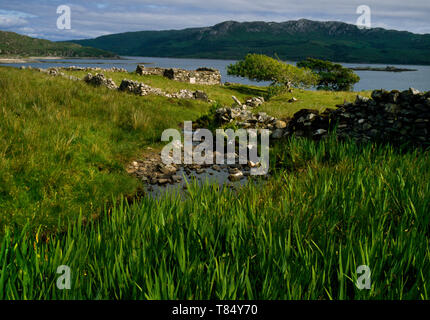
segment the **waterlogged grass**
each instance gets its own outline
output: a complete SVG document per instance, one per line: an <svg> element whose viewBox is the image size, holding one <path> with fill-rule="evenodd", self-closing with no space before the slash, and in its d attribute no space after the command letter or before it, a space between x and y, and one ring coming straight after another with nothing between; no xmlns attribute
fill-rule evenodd
<svg viewBox="0 0 430 320"><path fill-rule="evenodd" d="M173 196L157 200L145 199L129 205L124 201L106 211L99 221L94 223L70 222L67 232L42 238L42 231L34 236L28 227L20 230L7 229L0 250L0 298L5 299L320 299L429 299L430 251L429 243L430 173L429 154L421 151L401 153L390 148L373 145L357 146L354 142L339 143L332 138L319 144L308 140L292 139L274 147L271 162L277 161L278 165L272 177L257 186L251 184L237 191L225 189L220 191L210 185L200 188L189 186L189 199L183 201ZM358 265L368 265L371 271L371 290L360 290L355 286ZM71 290L58 290L56 268L65 264L71 268Z"/></svg>
<svg viewBox="0 0 430 320"><path fill-rule="evenodd" d="M188 186L189 197L184 200L172 194L157 200L143 198L133 203L121 200L121 196L134 193L139 183L124 172L124 164L148 146L156 146L164 129L177 127L182 121L196 119L209 110L210 104L197 101L168 99L154 96L140 97L26 70L0 68L0 299L429 299L430 249L429 243L430 201L430 162L428 151L397 151L388 146L358 145L353 142L338 143L334 138L318 143L302 139L293 139L275 144L271 150L272 176L256 185L250 184L238 190L219 190L213 186ZM296 90L293 95L300 100L292 105L286 102L290 94L274 98L258 109L279 117L289 116L300 108L332 107L336 104L355 99L355 93L315 92ZM264 88L233 85L202 87L212 99L230 104L232 94L240 98L262 95ZM201 88L157 77L148 77L147 83L164 91ZM355 284L358 276L355 269L365 264L371 269L371 290L359 290ZM71 290L59 290L56 285L59 265L68 265L71 271Z"/></svg>

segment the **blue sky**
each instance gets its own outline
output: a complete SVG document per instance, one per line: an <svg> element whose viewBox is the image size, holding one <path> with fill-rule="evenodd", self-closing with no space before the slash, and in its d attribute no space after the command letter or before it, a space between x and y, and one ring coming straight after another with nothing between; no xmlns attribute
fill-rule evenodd
<svg viewBox="0 0 430 320"><path fill-rule="evenodd" d="M355 12L359 5L368 5L371 10L372 27L381 27L389 29L405 30L417 33L430 33L430 0L290 0L208 0L204 1L198 0L129 0L113 1L109 0L87 1L40 0L36 1L20 0L0 0L0 30L12 31L34 37L56 40L91 38L107 34L130 31L153 30L180 29L190 27L210 26L226 20L245 21L273 21L278 22L303 18L322 21L331 20L355 23L359 15ZM58 5L68 5L71 9L71 30L57 30L57 9Z"/></svg>

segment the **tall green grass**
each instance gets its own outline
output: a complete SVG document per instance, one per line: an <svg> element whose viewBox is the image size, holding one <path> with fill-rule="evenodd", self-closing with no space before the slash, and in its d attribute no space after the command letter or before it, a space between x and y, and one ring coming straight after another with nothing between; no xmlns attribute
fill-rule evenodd
<svg viewBox="0 0 430 320"><path fill-rule="evenodd" d="M42 238L42 232L34 235L29 228L17 229L7 228L0 250L0 298L7 299L429 299L430 251L429 241L430 203L430 164L428 152L418 151L400 153L388 146L367 145L359 146L350 141L339 143L333 137L320 143L299 139L291 139L275 146L272 152L272 164L278 162L273 174L268 180L252 183L236 191L207 185L201 188L190 184L188 198L184 200L172 195L156 200L145 198L137 203L122 202L110 209L106 209L100 221L87 224L70 220L67 232ZM71 290L56 289L56 270L59 265L69 265L72 273ZM360 290L355 286L357 266L365 264L371 268L371 290Z"/></svg>
<svg viewBox="0 0 430 320"><path fill-rule="evenodd" d="M124 171L125 163L141 154L142 150L159 142L163 129L178 127L185 120L194 120L209 110L210 104L193 100L170 99L154 96L142 97L101 88L94 88L82 82L77 82L32 71L1 67L0 72L0 233L5 225L15 224L22 227L28 220L31 226L41 226L45 230L56 230L58 218L62 221L67 217L77 217L80 211L86 217L98 215L106 202L123 194L133 194L139 186L138 182ZM225 104L232 103L231 95L235 95L243 100L247 96L264 95L266 88L238 85L228 86L206 86L183 83L156 76L143 76L112 72L106 74L118 82L125 77L139 80L169 92L178 91L183 88L205 90L210 98ZM332 106L338 101L341 93L331 94L319 92L301 92L299 105L317 101L323 105ZM291 105L282 105L279 110L271 107L278 104L269 102L266 112L279 112L284 116L295 110ZM68 72L82 77L86 72ZM353 97L354 93L344 93L345 97ZM278 98L278 102L286 100L287 96Z"/></svg>
<svg viewBox="0 0 430 320"><path fill-rule="evenodd" d="M105 88L94 88L82 82L71 81L60 77L53 77L34 71L0 67L0 230L6 225L16 224L22 227L28 220L31 226L41 225L43 229L52 230L57 224L58 219L62 220L67 217L77 217L82 209L83 216L98 215L106 202L113 196L117 198L122 194L134 194L139 182L125 172L125 165L131 158L139 156L146 146L158 143L164 129L177 127L182 121L195 119L207 111L211 105L198 101L171 99L154 96L142 97L109 90Z"/></svg>

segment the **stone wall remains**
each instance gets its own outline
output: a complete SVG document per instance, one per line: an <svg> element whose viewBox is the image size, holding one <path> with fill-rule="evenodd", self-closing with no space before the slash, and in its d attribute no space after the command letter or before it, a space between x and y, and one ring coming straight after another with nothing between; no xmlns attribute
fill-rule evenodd
<svg viewBox="0 0 430 320"><path fill-rule="evenodd" d="M354 103L347 103L337 106L337 110L328 109L320 115L317 111L304 109L296 113L286 127L285 135L295 134L301 136L306 136L318 139L326 135L327 131L337 127L337 135L341 138L349 137L360 142L386 142L396 145L430 146L430 92L422 93L412 88L401 92L396 90L391 91L379 90L372 91L371 98L366 98L358 95Z"/></svg>
<svg viewBox="0 0 430 320"><path fill-rule="evenodd" d="M221 75L219 71L214 69L206 68L200 68L196 70L187 70L175 68L168 69L155 67L156 68L148 68L143 65L138 65L136 69L136 73L140 75L158 75L163 76L172 80L190 83L209 85L216 85L221 84Z"/></svg>
<svg viewBox="0 0 430 320"><path fill-rule="evenodd" d="M321 113L317 110L309 109L303 109L295 113L292 118L284 121L270 117L264 113L251 113L244 106L233 108L221 108L216 111L216 119L222 123L235 121L242 128L262 128L271 130L271 139L277 139L286 138L292 135L318 140L327 137L330 130L336 129L337 136L342 139L348 137L360 142L382 142L394 145L404 145L430 147L430 91L423 93L412 88L401 92L396 90L391 91L379 90L372 91L371 99L358 95L354 103L346 103L338 105L336 109L328 109Z"/></svg>

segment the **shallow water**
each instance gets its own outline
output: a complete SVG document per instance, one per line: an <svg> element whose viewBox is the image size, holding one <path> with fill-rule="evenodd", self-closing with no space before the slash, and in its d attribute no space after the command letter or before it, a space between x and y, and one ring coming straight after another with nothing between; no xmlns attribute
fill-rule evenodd
<svg viewBox="0 0 430 320"><path fill-rule="evenodd" d="M137 64L145 64L152 67L157 67L170 68L174 67L192 70L202 67L208 67L220 70L223 82L233 82L245 84L266 85L270 83L251 81L245 78L236 77L227 75L226 67L236 60L191 59L173 58L141 57L124 57L120 60L104 59L60 59L56 60L48 59L39 62L7 64L0 64L18 67L23 65L41 68L68 66L96 67L105 68L118 67L123 68L129 71L135 71ZM354 71L360 76L361 80L354 87L354 91L381 89L393 90L391 89L404 90L413 87L421 91L430 91L430 66L404 65L391 65L400 68L417 69L417 71L397 72L371 71ZM342 63L342 65L349 67L365 66L376 67L384 67L392 64L366 64ZM295 64L295 62L289 62L288 63Z"/></svg>
<svg viewBox="0 0 430 320"><path fill-rule="evenodd" d="M238 181L232 181L228 180L229 174L228 170L224 166L219 172L211 168L205 168L205 172L199 174L194 171L190 174L188 176L183 168L179 169L176 174L185 178L181 181L174 184L158 185L148 185L145 187L146 195L152 198L158 198L166 194L178 194L182 197L185 197L187 193L187 184L193 184L194 180L200 186L207 184L211 185L216 184L221 190L223 187L232 188L236 188L245 185L248 181L248 176Z"/></svg>
<svg viewBox="0 0 430 320"><path fill-rule="evenodd" d="M145 189L147 196L154 198L158 198L166 194L178 194L182 197L185 197L187 193L187 185L190 184L197 183L198 186L202 186L206 184L211 185L217 185L220 190L225 187L234 189L244 185L251 180L255 183L264 179L268 176L254 176L250 179L250 168L242 167L236 163L231 165L227 164L227 158L224 158L224 164L203 165L201 174L194 169L186 169L182 166L180 166L175 175L181 176L182 180L173 184L165 184L161 185L157 184L146 185ZM230 174L229 169L233 168L238 168L244 175L239 181L230 181L229 178ZM195 135L196 131L186 131L182 130L182 135L187 134ZM199 145L201 141L193 139L192 144L194 148ZM219 170L214 169L213 165L217 165ZM235 162L239 162L237 158Z"/></svg>

